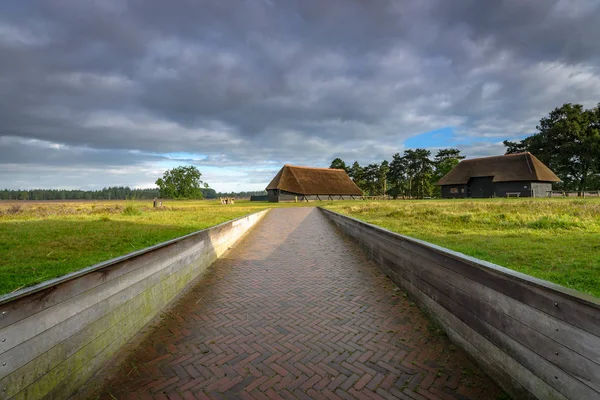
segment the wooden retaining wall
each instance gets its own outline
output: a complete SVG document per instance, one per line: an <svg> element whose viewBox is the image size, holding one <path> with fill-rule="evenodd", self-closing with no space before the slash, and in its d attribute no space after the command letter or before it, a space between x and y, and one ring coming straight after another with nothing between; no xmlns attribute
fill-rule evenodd
<svg viewBox="0 0 600 400"><path fill-rule="evenodd" d="M434 245L398 234L328 210L321 209L329 219L345 233L356 240L396 284L403 288L442 325L452 340L468 352L488 374L517 399L600 399L600 300L596 298Z"/></svg>
<svg viewBox="0 0 600 400"><path fill-rule="evenodd" d="M173 299L266 214L265 210L99 264L54 280L0 298L0 399L64 399L74 392L114 355L116 351L157 315Z"/></svg>

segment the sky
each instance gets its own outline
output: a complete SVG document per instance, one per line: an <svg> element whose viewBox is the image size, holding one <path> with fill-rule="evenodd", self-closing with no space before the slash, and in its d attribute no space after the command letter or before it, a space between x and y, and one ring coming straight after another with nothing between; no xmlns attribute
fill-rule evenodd
<svg viewBox="0 0 600 400"><path fill-rule="evenodd" d="M364 164L385 160L409 148L458 147L469 157L504 154L503 139L517 140L535 132L537 122L554 108L568 102L594 107L600 100L600 3L596 0L342 0L245 0L151 0L137 1L115 0L3 0L0 15L0 189L62 188L99 189L106 186L152 187L165 170L180 165L196 165L207 183L218 191L262 190L284 163L327 167L335 157Z"/></svg>

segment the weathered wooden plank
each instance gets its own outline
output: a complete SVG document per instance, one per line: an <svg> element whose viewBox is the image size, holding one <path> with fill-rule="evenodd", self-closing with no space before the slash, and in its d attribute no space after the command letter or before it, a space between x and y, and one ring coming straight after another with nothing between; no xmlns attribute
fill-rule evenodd
<svg viewBox="0 0 600 400"><path fill-rule="evenodd" d="M414 275L407 274L407 278L399 274L405 280L429 297L463 322L472 329L495 345L520 364L531 371L547 384L569 399L585 399L598 398L598 392L589 387L554 365L483 320L463 306ZM392 274L398 274L396 270Z"/></svg>
<svg viewBox="0 0 600 400"><path fill-rule="evenodd" d="M573 352L583 359L576 358L573 362L572 372L577 371L585 365L590 369L587 375L596 377L588 380L595 382L600 382L600 342L598 337L507 296L446 268L430 262L416 254L376 242L372 248L372 255L381 263L391 263L412 273L427 281L435 278L437 282L447 283L484 302L494 309L494 313L501 312L503 316L493 317L492 321L504 320L509 317L508 323L513 319L534 331L534 335L543 335L540 344L549 342L545 338L551 339L558 345L549 354L550 358L559 360L559 364L566 366L563 355ZM561 356L555 357L557 350ZM521 333L516 336L519 341ZM482 312L481 318L485 318Z"/></svg>
<svg viewBox="0 0 600 400"><path fill-rule="evenodd" d="M177 273L183 268L191 266L200 274L213 261L204 255L194 254L171 264L159 270L145 279L139 281L98 303L54 326L43 333L28 340L2 354L1 360L7 364L0 371L0 379L34 359L68 338L69 346L76 348L85 343L86 335L81 335L82 330L87 330L88 325L102 318L113 310L125 305L132 299L155 285L164 279L168 279L170 275Z"/></svg>
<svg viewBox="0 0 600 400"><path fill-rule="evenodd" d="M174 297L177 293L189 281L182 275L180 284L174 284L165 288L158 296L148 299L148 303L131 314L125 315L106 331L56 367L46 373L39 379L14 395L14 399L39 399L48 395L53 389L61 387L57 383L63 383L75 374L88 363L93 363L94 358L102 354L107 357L105 350L110 348L115 351L156 315L157 309ZM56 398L67 398L69 393L62 393L62 396ZM109 347L114 341L118 341L117 346ZM97 368L98 364L93 366Z"/></svg>
<svg viewBox="0 0 600 400"><path fill-rule="evenodd" d="M87 269L78 276L52 282L9 299L5 297L0 301L1 309L21 312L20 316L11 312L10 322L1 327L0 332L16 334L24 327L33 329L24 336L11 341L0 357L10 355L15 364L10 366L13 372L8 375L0 369L4 377L0 379L0 392L2 399L8 393L16 398L38 399L47 396L54 398L66 398L77 388L73 382L82 383L126 341L155 315L207 266L247 233L249 229L265 215L266 210L239 220L234 228L231 221L207 230L151 248L152 254L137 254L119 259L113 264L105 265L100 269ZM205 249L198 249L197 243L200 236L207 243L215 242L215 246L207 245ZM38 318L42 326L28 325L34 317ZM120 287L113 291L102 287L112 285ZM62 342L56 333L62 332L64 336ZM51 311L58 311L58 316L52 318ZM119 265L127 267L123 271L118 270ZM82 283L79 290L73 282ZM139 260L145 257L147 263L142 264ZM18 363L21 368L13 369ZM138 319L146 315L146 320ZM127 326L131 334L124 330Z"/></svg>
<svg viewBox="0 0 600 400"><path fill-rule="evenodd" d="M134 270L130 273L120 276L106 284L99 285L88 291L78 295L54 306L8 326L0 330L0 337L5 338L5 342L0 342L0 356L6 351L54 326L76 314L81 312L116 293L121 291L135 283L147 278L156 272L172 263L178 262L199 251L206 245L204 241L196 244L192 247L170 258L163 258L156 262Z"/></svg>
<svg viewBox="0 0 600 400"><path fill-rule="evenodd" d="M436 319L439 324L446 329L451 340L465 350L473 357L487 374L495 379L503 389L512 394L515 399L545 399L566 400L567 398L543 381L531 371L524 367L503 351L478 333L412 284L393 271L383 265L382 270L399 286L403 288Z"/></svg>
<svg viewBox="0 0 600 400"><path fill-rule="evenodd" d="M418 269L406 269L400 266L403 260L399 259L396 265L396 270L404 275L412 274L458 304L468 305L468 311L497 329L507 336L518 342L591 388L600 394L600 366L588 359L527 326L520 321L520 315L509 316L503 313L490 304L473 295L471 290L465 292L454 285L457 277L448 275L440 277L425 263L420 263Z"/></svg>
<svg viewBox="0 0 600 400"><path fill-rule="evenodd" d="M522 281L495 271L488 271L478 265L460 261L452 256L446 256L437 252L430 252L414 243L407 241L402 243L404 249L420 255L437 264L442 265L485 285L497 291L538 309L546 313L587 331L595 335L600 335L600 307L591 305L587 302L581 302L579 298L567 295L561 292L550 290L534 284L528 284Z"/></svg>
<svg viewBox="0 0 600 400"><path fill-rule="evenodd" d="M0 306L0 310L7 313L0 318L0 329L5 327L62 302L110 281L139 268L163 258L170 256L189 246L188 241L179 241L170 246L164 246L150 252L146 252L135 257L128 258L122 262L108 265L104 268L92 271L76 280L65 281L59 285L61 290L57 290L58 285L48 287L40 291L4 304ZM199 236L208 236L204 231L202 234L187 240L200 241L204 240Z"/></svg>
<svg viewBox="0 0 600 400"><path fill-rule="evenodd" d="M420 255L437 264L453 270L458 273L497 291L589 332L600 337L600 300L578 292L489 263L471 258L446 249L411 238L388 231L349 217L339 216L328 210L323 211L337 223L346 225L346 229L357 232L354 236L369 236L375 241L401 247L406 250ZM357 222L349 226L349 221ZM372 244L368 243L369 249Z"/></svg>
<svg viewBox="0 0 600 400"><path fill-rule="evenodd" d="M484 263L451 252L394 234L349 218L326 211L331 220L360 244L394 280L415 290L423 303L434 304L438 312L442 309L448 314L462 321L470 332L476 332L499 349L510 359L533 373L553 391L562 393L569 398L600 398L600 370L598 362L600 339L596 333L596 322L600 315L599 302L564 288ZM548 393L537 389L531 392L539 398L548 398ZM550 299L555 301L550 309L539 306ZM515 378L525 388L528 384L520 377ZM533 299L532 304L526 302Z"/></svg>
<svg viewBox="0 0 600 400"><path fill-rule="evenodd" d="M163 280L153 287L151 291L155 291L157 287L160 288L168 284L170 288L174 286L171 282L175 280L175 288L169 299L165 300L163 299L158 305L164 306L164 304L180 292L182 288L188 284L190 280L195 279L199 274L197 266L190 264ZM24 396L27 398L33 394L39 395L40 386L41 388L47 387L43 381L49 379L46 375L42 373L42 383L39 383L31 385L34 389L29 388L25 391L28 393ZM147 308L149 303L148 296L148 290L140 295L142 305L139 307ZM39 371L48 371L47 366L40 366L38 365L36 369ZM71 347L73 343L67 343L67 350L72 351ZM22 371L16 371L20 374L15 375L28 375ZM212 252L208 256L208 260L213 259ZM72 382L64 382L70 387L72 386ZM122 323L120 322L116 324L122 329ZM64 354L64 349L57 349ZM129 315L137 315L137 312L134 312ZM183 274L185 278L179 278ZM206 263L206 268L210 263ZM84 347L90 346L88 344ZM239 239L240 235L236 238ZM158 307L159 309L163 307Z"/></svg>
<svg viewBox="0 0 600 400"><path fill-rule="evenodd" d="M176 253L188 247L195 241L210 240L210 235L216 235L226 231L229 232L234 226L242 225L242 235L246 230L247 226L251 226L263 217L268 210L264 210L259 212L227 222L177 238L94 265L75 272L11 294L0 296L0 329L21 319L33 314L92 288L92 286L86 286L87 282L81 281L76 284L69 284L70 280L77 279L97 272L104 275L106 282L127 271L128 263L134 259L137 267L142 262L149 262L157 257L161 257ZM72 292L65 290L58 296L54 294L54 288L59 285L71 288ZM12 310L18 310L20 314L15 314ZM92 283L98 283L95 279Z"/></svg>

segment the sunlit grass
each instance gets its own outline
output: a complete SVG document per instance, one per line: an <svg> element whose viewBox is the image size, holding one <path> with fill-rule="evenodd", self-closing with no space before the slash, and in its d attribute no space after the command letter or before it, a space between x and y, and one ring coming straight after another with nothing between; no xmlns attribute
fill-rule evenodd
<svg viewBox="0 0 600 400"><path fill-rule="evenodd" d="M600 199L511 199L422 201L392 201L349 204L335 203L326 207L333 210L402 234L427 241L543 279L547 280L600 297Z"/></svg>
<svg viewBox="0 0 600 400"><path fill-rule="evenodd" d="M0 202L0 294L10 292L22 287L29 286L137 250L267 208L269 203L238 202L234 205L222 205L216 201L166 201L164 207L152 209L152 201L129 201L70 202Z"/></svg>
<svg viewBox="0 0 600 400"><path fill-rule="evenodd" d="M0 294L31 285L140 249L270 207L323 206L406 235L421 239L534 276L595 295L600 297L600 199L524 199L389 201L372 202L352 201L272 204L274 203L239 201L232 205L222 205L217 201L167 201L162 208L152 208L152 201L42 202L0 202Z"/></svg>

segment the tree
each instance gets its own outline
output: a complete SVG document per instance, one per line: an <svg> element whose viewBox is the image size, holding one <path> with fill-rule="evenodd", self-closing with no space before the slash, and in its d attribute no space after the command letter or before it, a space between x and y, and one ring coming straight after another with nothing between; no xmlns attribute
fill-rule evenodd
<svg viewBox="0 0 600 400"><path fill-rule="evenodd" d="M335 158L332 162L329 168L332 169L342 169L348 173L349 168L348 168L343 160L339 158Z"/></svg>
<svg viewBox="0 0 600 400"><path fill-rule="evenodd" d="M392 161L389 165L389 170L387 175L387 179L389 183L389 188L386 193L390 195L395 199L401 196L405 197L406 193L406 173L407 169L405 159L398 153L393 155Z"/></svg>
<svg viewBox="0 0 600 400"><path fill-rule="evenodd" d="M409 149L404 151L403 158L405 168L406 178L408 182L408 196L412 198L414 194L413 187L414 179L417 174L419 166L418 155L415 150Z"/></svg>
<svg viewBox="0 0 600 400"><path fill-rule="evenodd" d="M508 154L529 151L552 169L562 181L563 187L567 189L575 189L579 191L585 191L590 180L595 181L594 175L600 173L600 104L591 110L584 110L582 105L568 103L559 108L555 108L548 116L541 119L537 128L538 132L519 142L504 141Z"/></svg>
<svg viewBox="0 0 600 400"><path fill-rule="evenodd" d="M435 169L433 173L431 182L434 186L433 190L436 197L441 197L441 190L439 186L435 186L435 184L455 167L456 167L461 160L466 157L460 154L460 150L452 148L448 148L446 149L440 149L437 153L433 161Z"/></svg>
<svg viewBox="0 0 600 400"><path fill-rule="evenodd" d="M416 149L414 152L414 160L416 168L415 180L416 186L416 194L418 198L430 197L432 190L431 178L433 171L433 163L429 157L431 156L431 151L424 149Z"/></svg>
<svg viewBox="0 0 600 400"><path fill-rule="evenodd" d="M159 178L156 183L160 190L160 196L164 198L181 198L202 199L203 197L201 189L209 186L201 181L201 173L195 166L180 166L169 170L165 171L162 178Z"/></svg>
<svg viewBox="0 0 600 400"><path fill-rule="evenodd" d="M387 160L383 160L381 164L380 165L378 173L378 189L379 195L385 195L387 191L387 175L389 171L389 163Z"/></svg>
<svg viewBox="0 0 600 400"><path fill-rule="evenodd" d="M348 171L348 174L350 177L359 188L364 191L365 190L365 186L364 173L363 169L357 161L355 161Z"/></svg>
<svg viewBox="0 0 600 400"><path fill-rule="evenodd" d="M379 175L380 168L379 164L374 163L368 165L364 167L363 172L363 186L362 188L368 195L375 196L379 194L379 181L380 173Z"/></svg>

